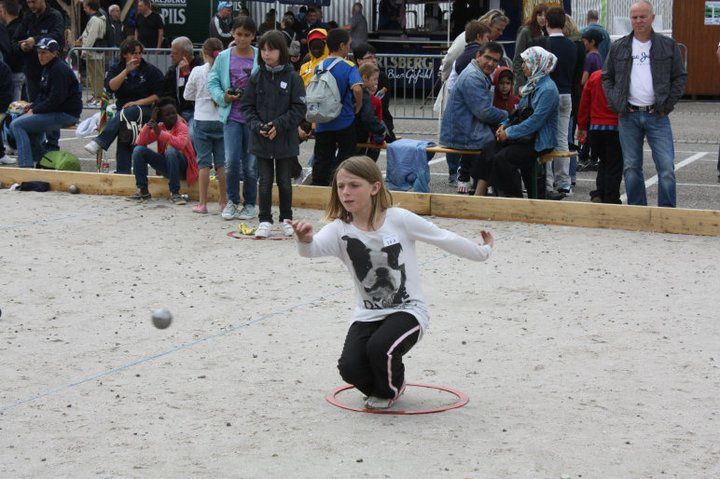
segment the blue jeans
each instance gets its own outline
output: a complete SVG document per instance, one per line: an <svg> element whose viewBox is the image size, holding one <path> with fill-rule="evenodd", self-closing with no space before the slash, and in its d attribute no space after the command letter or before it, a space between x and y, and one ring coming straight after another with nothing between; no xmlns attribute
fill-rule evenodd
<svg viewBox="0 0 720 479"><path fill-rule="evenodd" d="M113 118L104 125L103 130L94 140L103 150L107 151L110 146L117 137L120 129L121 115L121 111L124 112L125 118L129 121L137 121L142 110L142 124L149 122L152 111L151 106L144 106L142 107L131 107L118 111ZM132 157L134 145L131 143L127 143L118 141L116 151L117 173L126 174L131 174Z"/></svg>
<svg viewBox="0 0 720 479"><path fill-rule="evenodd" d="M629 205L647 205L647 200L643 172L643 141L646 136L652 152L652 157L656 167L659 183L658 206L665 207L676 207L676 181L674 167L674 149L673 138L670 121L667 115L638 111L621 115L619 124L620 140L624 162L624 168L623 172L628 201Z"/></svg>
<svg viewBox="0 0 720 479"><path fill-rule="evenodd" d="M256 205L258 175L257 160L255 156L249 153L249 129L246 124L228 120L224 126L225 144L225 169L228 199L234 204L240 204L239 184L243 180L243 205Z"/></svg>
<svg viewBox="0 0 720 479"><path fill-rule="evenodd" d="M15 139L18 153L18 167L32 168L41 159L44 152L42 143L45 136L52 131L56 131L59 125L64 126L77 123L78 118L65 113L40 113L42 114L23 115L11 122L11 129Z"/></svg>
<svg viewBox="0 0 720 479"><path fill-rule="evenodd" d="M212 168L214 165L216 169L225 167L224 125L219 121L208 121L194 120L194 138L193 142L197 155L197 160L199 168Z"/></svg>
<svg viewBox="0 0 720 479"><path fill-rule="evenodd" d="M181 152L171 147L167 148L164 155L158 153L144 146L135 146L132 155L133 169L137 187L141 189L147 188L148 184L148 165L152 166L156 171L169 179L169 189L171 193L179 193L180 187L180 178L185 176L188 164L187 160Z"/></svg>

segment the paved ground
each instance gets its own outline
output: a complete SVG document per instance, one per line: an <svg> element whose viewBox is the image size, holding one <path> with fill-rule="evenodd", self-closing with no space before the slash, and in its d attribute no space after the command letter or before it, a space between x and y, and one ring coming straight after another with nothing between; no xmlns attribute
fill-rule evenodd
<svg viewBox="0 0 720 479"><path fill-rule="evenodd" d="M671 117L676 148L676 165L678 206L689 208L708 209L720 209L720 186L717 168L720 133L720 102L692 102L688 101L680 103ZM438 123L434 120L396 120L396 131L400 137L437 140L438 134ZM432 192L455 193L455 188L447 183L447 166L443 155L436 155L431 164L432 181L431 188ZM71 131L63 131L62 148L72 152L83 160L83 170L94 171L96 161L81 147L89 140L83 139L76 139ZM657 177L648 146L646 144L645 165L645 173L649 204L657 204ZM595 172L580 172L577 176L577 186L573 201L589 201L589 191L594 190ZM306 164L311 152L312 144L305 143L301 149L301 163ZM381 168L385 168L385 155L383 151L379 161ZM111 166L114 167L114 145L110 150ZM85 116L92 114L90 110Z"/></svg>

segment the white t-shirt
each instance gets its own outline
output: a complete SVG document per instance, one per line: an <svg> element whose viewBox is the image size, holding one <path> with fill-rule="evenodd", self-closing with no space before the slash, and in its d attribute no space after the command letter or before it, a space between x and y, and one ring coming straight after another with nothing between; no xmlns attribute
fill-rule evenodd
<svg viewBox="0 0 720 479"><path fill-rule="evenodd" d="M633 105L638 106L651 106L655 104L655 97L651 67L650 51L652 44L651 39L643 43L633 37L632 48L632 58L633 62L631 72L628 102Z"/></svg>
<svg viewBox="0 0 720 479"><path fill-rule="evenodd" d="M382 320L389 315L399 311L405 311L415 316L424 332L428 326L429 314L420 285L415 245L416 240L432 244L458 256L477 261L484 261L491 255L490 245L480 245L447 230L443 229L407 210L400 208L389 208L383 224L377 231L366 232L340 220L336 220L326 225L315 235L310 243L297 242L300 255L306 257L335 256L345 263L355 283L357 301L352 320L367 322Z"/></svg>
<svg viewBox="0 0 720 479"><path fill-rule="evenodd" d="M201 121L220 121L217 104L211 98L207 85L209 72L211 68L210 64L206 63L192 69L187 81L183 94L184 99L195 102L194 114L193 119Z"/></svg>

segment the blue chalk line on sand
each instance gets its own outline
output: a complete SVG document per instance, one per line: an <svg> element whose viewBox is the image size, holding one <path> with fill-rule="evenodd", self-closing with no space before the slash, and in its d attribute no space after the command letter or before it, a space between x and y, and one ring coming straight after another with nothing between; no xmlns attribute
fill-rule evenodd
<svg viewBox="0 0 720 479"><path fill-rule="evenodd" d="M47 397L52 396L88 382L102 378L128 369L135 366L167 356L175 352L191 348L197 345L226 335L241 329L302 307L310 305L353 289L352 287L346 287L326 295L319 296L311 300L295 304L286 308L271 312L236 326L231 326L217 333L192 341L181 344L162 352L143 357L114 368L94 374L70 383L43 391L28 397L0 407L0 415L4 413L23 405ZM422 264L431 263L449 257L451 254L443 254L430 259Z"/></svg>

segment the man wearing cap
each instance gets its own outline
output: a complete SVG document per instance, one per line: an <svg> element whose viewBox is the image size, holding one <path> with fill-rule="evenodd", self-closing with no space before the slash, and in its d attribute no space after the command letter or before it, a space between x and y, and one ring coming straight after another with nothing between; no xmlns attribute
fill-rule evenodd
<svg viewBox="0 0 720 479"><path fill-rule="evenodd" d="M41 66L41 76L39 90L28 111L11 123L11 129L17 144L19 167L32 168L43 156L42 138L49 132L55 130L60 126L64 126L76 124L82 111L81 90L77 79L73 71L63 60L58 58L60 50L60 44L54 39L50 37L41 37L36 44L38 62Z"/></svg>
<svg viewBox="0 0 720 479"><path fill-rule="evenodd" d="M209 38L218 38L226 49L232 40L232 4L228 1L219 1L217 8L217 12L211 20L209 27Z"/></svg>
<svg viewBox="0 0 720 479"><path fill-rule="evenodd" d="M27 0L28 13L23 16L20 27L16 30L12 45L13 51L22 55L26 80L28 98L32 103L39 94L42 68L38 60L38 56L35 51L36 44L42 36L54 39L62 50L64 43L64 20L62 14L48 5L45 0ZM47 148L57 150L59 146L60 131L59 129L49 132L46 136Z"/></svg>
<svg viewBox="0 0 720 479"><path fill-rule="evenodd" d="M314 75L315 69L319 63L329 56L329 52L326 46L327 31L322 28L315 28L308 33L307 38L309 49L309 60L302 65L299 72L306 88Z"/></svg>

